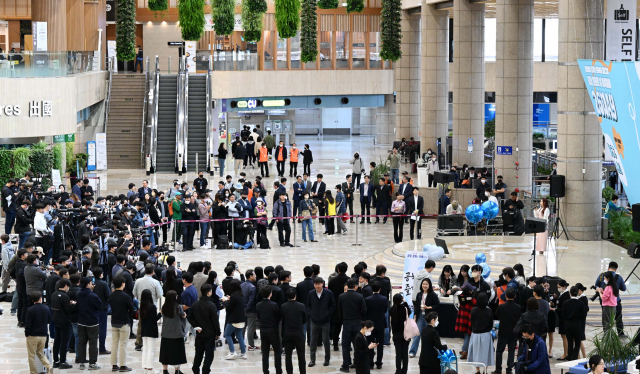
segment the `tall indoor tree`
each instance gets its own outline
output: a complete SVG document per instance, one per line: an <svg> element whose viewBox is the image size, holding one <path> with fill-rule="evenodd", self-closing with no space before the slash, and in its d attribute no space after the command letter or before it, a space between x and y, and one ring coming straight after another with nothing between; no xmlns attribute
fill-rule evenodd
<svg viewBox="0 0 640 374"><path fill-rule="evenodd" d="M300 24L300 9L301 7L300 0L275 0L275 20L279 38L284 39L291 38L297 35Z"/></svg>
<svg viewBox="0 0 640 374"><path fill-rule="evenodd" d="M230 35L234 30L234 12L235 4L234 0L211 0L212 15L212 19L214 24L214 29L217 35Z"/></svg>
<svg viewBox="0 0 640 374"><path fill-rule="evenodd" d="M134 60L136 56L135 46L136 32L136 8L134 0L117 0L116 13L116 45L117 59L124 62Z"/></svg>
<svg viewBox="0 0 640 374"><path fill-rule="evenodd" d="M183 40L188 41L198 41L201 37L204 31L205 24L204 11L205 0L178 0L179 22L179 27L180 27Z"/></svg>
<svg viewBox="0 0 640 374"><path fill-rule="evenodd" d="M304 63L315 61L318 54L317 43L317 21L316 0L302 0L301 21L301 27L300 34L301 40L301 61Z"/></svg>
<svg viewBox="0 0 640 374"><path fill-rule="evenodd" d="M383 60L392 61L396 61L400 59L402 55L401 48L401 37L402 39L400 22L401 0L382 0L381 23L381 41L382 43L380 56Z"/></svg>
<svg viewBox="0 0 640 374"><path fill-rule="evenodd" d="M259 42L261 38L263 23L263 16L267 9L267 4L266 0L243 0L242 5L242 24L245 32L244 37L247 42Z"/></svg>

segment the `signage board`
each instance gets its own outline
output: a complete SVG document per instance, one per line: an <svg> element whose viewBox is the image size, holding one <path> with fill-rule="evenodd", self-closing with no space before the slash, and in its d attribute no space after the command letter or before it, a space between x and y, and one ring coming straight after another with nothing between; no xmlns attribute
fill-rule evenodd
<svg viewBox="0 0 640 374"><path fill-rule="evenodd" d="M473 140L474 139L470 138L468 140L468 153L473 153Z"/></svg>
<svg viewBox="0 0 640 374"><path fill-rule="evenodd" d="M106 133L96 133L96 170L107 170L107 150L106 137Z"/></svg>
<svg viewBox="0 0 640 374"><path fill-rule="evenodd" d="M116 1L114 0L106 0L106 21L109 22L115 22L116 20Z"/></svg>
<svg viewBox="0 0 640 374"><path fill-rule="evenodd" d="M497 155L512 155L513 147L509 146L498 146L497 145L496 150Z"/></svg>
<svg viewBox="0 0 640 374"><path fill-rule="evenodd" d="M244 31L243 27L242 18L242 14L234 14L234 31Z"/></svg>
<svg viewBox="0 0 640 374"><path fill-rule="evenodd" d="M262 102L262 106L265 107L272 107L285 106L285 100L263 100Z"/></svg>
<svg viewBox="0 0 640 374"><path fill-rule="evenodd" d="M284 110L276 109L274 110L267 110L266 113L268 115L287 115L287 110Z"/></svg>
<svg viewBox="0 0 640 374"><path fill-rule="evenodd" d="M485 123L490 120L494 120L496 114L495 103L485 103Z"/></svg>
<svg viewBox="0 0 640 374"><path fill-rule="evenodd" d="M614 61L635 61L637 53L636 46L636 41L637 37L636 32L636 17L637 0L616 0L607 2L606 44L606 59Z"/></svg>
<svg viewBox="0 0 640 374"><path fill-rule="evenodd" d="M167 42L168 46L180 46L178 47L184 46L184 42L182 41L171 41Z"/></svg>
<svg viewBox="0 0 640 374"><path fill-rule="evenodd" d="M57 189L62 183L60 171L61 170L53 169L51 174L52 178L52 185Z"/></svg>
<svg viewBox="0 0 640 374"><path fill-rule="evenodd" d="M186 41L185 43L185 47L186 65L188 73L195 73L196 71L196 49L197 41Z"/></svg>
<svg viewBox="0 0 640 374"><path fill-rule="evenodd" d="M550 105L545 103L533 103L533 125L546 125L550 123L550 116L549 111Z"/></svg>
<svg viewBox="0 0 640 374"><path fill-rule="evenodd" d="M406 252L405 255L404 268L402 276L402 291L405 301L413 308L412 295L416 293L420 290L413 290L414 284L415 276L420 270L424 269L424 264L429 258L429 252Z"/></svg>
<svg viewBox="0 0 640 374"><path fill-rule="evenodd" d="M33 49L34 52L38 52L47 51L47 22L43 22L37 21L39 22L32 22Z"/></svg>
<svg viewBox="0 0 640 374"><path fill-rule="evenodd" d="M87 144L87 152L88 156L87 163L87 170L92 171L96 170L96 142L94 141L88 141Z"/></svg>
<svg viewBox="0 0 640 374"><path fill-rule="evenodd" d="M75 142L75 134L71 133L73 134L55 135L53 138L53 142L56 143L71 143Z"/></svg>

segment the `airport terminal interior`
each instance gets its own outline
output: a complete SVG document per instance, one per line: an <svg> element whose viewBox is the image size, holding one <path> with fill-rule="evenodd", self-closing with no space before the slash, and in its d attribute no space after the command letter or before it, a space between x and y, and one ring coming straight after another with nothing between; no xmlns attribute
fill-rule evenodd
<svg viewBox="0 0 640 374"><path fill-rule="evenodd" d="M0 0L0 150L2 291L0 295L0 374L110 372L198 374L256 372L389 374L486 373L490 374L640 372L640 220L637 164L634 89L639 88L638 0L29 0ZM276 274L281 290L294 289L296 300L275 304L260 295L266 282L244 278L258 267ZM142 290L151 290L159 314L156 339L139 321ZM311 284L319 276L337 305L325 322L313 322L326 308ZM191 298L182 284L196 273L196 285L213 282L212 298ZM125 325L113 320L122 301L103 292L132 299L136 313L125 313ZM325 362L325 346L307 340L325 326L331 338L330 360ZM417 324L398 322L393 300L404 300ZM204 316L219 324L219 333L189 329ZM168 316L162 305L175 303L187 312L182 322ZM414 302L425 277L430 279L433 294ZM102 307L91 306L78 287L90 289ZM62 291L66 281L54 282L59 272L70 275L71 291ZM270 321L273 304L281 326L264 328ZM64 293L72 300L68 310L60 307ZM319 265L319 273L304 275L311 265ZM286 304L304 302L293 314ZM383 286L380 295L371 295L372 286ZM179 296L173 301L164 297L175 289ZM125 280L124 292L115 286Z"/></svg>

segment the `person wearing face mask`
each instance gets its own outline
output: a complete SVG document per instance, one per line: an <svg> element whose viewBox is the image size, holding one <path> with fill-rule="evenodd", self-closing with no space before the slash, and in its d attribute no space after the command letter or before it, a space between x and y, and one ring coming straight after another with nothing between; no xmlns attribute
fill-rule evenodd
<svg viewBox="0 0 640 374"><path fill-rule="evenodd" d="M481 293L476 298L476 305L471 312L471 321L472 333L470 341L468 356L468 362L474 362L483 363L487 366L495 366L495 354L493 344L493 339L491 333L493 326L493 312L488 306L488 299L487 294ZM480 373L480 368L476 366L476 372Z"/></svg>
<svg viewBox="0 0 640 374"><path fill-rule="evenodd" d="M404 296L400 293L396 293L393 297L393 306L390 308L389 313L391 325L391 331L396 353L396 358L395 362L396 366L395 374L407 374L409 357L408 354L411 340L406 340L404 337L404 323L412 312L408 303L404 300ZM425 352L425 356L429 354Z"/></svg>
<svg viewBox="0 0 640 374"><path fill-rule="evenodd" d="M352 173L354 180L355 186L359 186L360 185L360 181L361 175L364 171L364 164L361 158L360 157L359 153L355 152L354 157L350 160L350 164L352 164Z"/></svg>
<svg viewBox="0 0 640 374"><path fill-rule="evenodd" d="M518 364L521 365L524 372L532 374L551 374L549 359L546 353L546 346L544 341L531 325L525 325L521 332L525 342L523 354L518 357ZM603 370L597 373L601 374ZM590 359L589 364L593 361Z"/></svg>
<svg viewBox="0 0 640 374"><path fill-rule="evenodd" d="M176 191L175 195L175 199L171 202L172 208L173 213L172 218L173 221L178 221L182 220L181 206L183 202L182 201L182 193ZM174 222L173 224L174 226L172 232L172 242L176 241L181 244L182 243L180 240L182 232L182 226L181 222Z"/></svg>
<svg viewBox="0 0 640 374"><path fill-rule="evenodd" d="M438 314L435 312L430 312L426 317L427 325L421 332L420 338L422 342L421 352L419 361L420 371L421 374L426 374L437 373L440 369L440 360L438 357L438 350L448 350L447 345L443 344L440 339L438 331L436 329L439 323L438 318Z"/></svg>
<svg viewBox="0 0 640 374"><path fill-rule="evenodd" d="M275 151L275 155L277 171L279 177L284 177L285 169L285 164L287 157L288 153L283 141L280 141L278 146Z"/></svg>
<svg viewBox="0 0 640 374"><path fill-rule="evenodd" d="M302 222L302 237L305 243L307 240L306 232L308 231L310 242L317 242L314 237L313 228L313 218L312 220L313 213L312 213L315 208L315 205L311 199L310 201L310 195L308 190L304 192L303 198L300 202L300 213L303 217Z"/></svg>
<svg viewBox="0 0 640 374"><path fill-rule="evenodd" d="M453 200L447 207L446 209L446 213L447 215L456 214L462 214L463 211L462 208L457 200Z"/></svg>
<svg viewBox="0 0 640 374"><path fill-rule="evenodd" d="M302 153L303 159L303 173L308 174L306 175L311 175L311 171L310 167L313 162L313 155L311 150L310 149L309 144L304 144L304 149Z"/></svg>
<svg viewBox="0 0 640 374"><path fill-rule="evenodd" d="M369 374L370 370L369 359L370 351L378 346L380 343L369 343L367 339L371 334L374 328L374 323L368 319L360 323L361 330L356 334L353 342L354 348L354 365L356 370L356 374ZM341 372L349 372L348 366L345 371L341 368Z"/></svg>
<svg viewBox="0 0 640 374"><path fill-rule="evenodd" d="M203 175L203 171L200 171L197 178L194 180L193 185L196 190L198 195L200 195L204 193L207 188L208 184L207 178L206 180Z"/></svg>
<svg viewBox="0 0 640 374"><path fill-rule="evenodd" d="M503 182L503 178L502 175L498 175L497 179L498 181L494 186L493 192L498 200L500 201L505 200L505 196L507 185Z"/></svg>
<svg viewBox="0 0 640 374"><path fill-rule="evenodd" d="M297 168L299 156L300 152L295 143L293 143L290 152L289 156L290 162L290 177L294 177L297 173Z"/></svg>
<svg viewBox="0 0 640 374"><path fill-rule="evenodd" d="M491 194L492 190L490 186L487 185L485 188L485 195L488 199L488 201L492 201L493 202L499 207L500 205L496 197Z"/></svg>
<svg viewBox="0 0 640 374"><path fill-rule="evenodd" d="M558 320L559 332L562 338L563 342L563 355L557 360L566 360L568 355L568 343L565 330L565 322L563 310L564 303L571 298L568 288L569 284L562 278L558 283L558 288L559 296L556 295L557 300L556 305L556 313Z"/></svg>
<svg viewBox="0 0 640 374"><path fill-rule="evenodd" d="M281 194L278 201L274 204L273 216L277 220L278 234L281 247L294 247L290 242L291 231L290 220L292 216L292 209L290 201L287 200L287 194Z"/></svg>
<svg viewBox="0 0 640 374"><path fill-rule="evenodd" d="M485 190L487 186L487 181L485 176L483 174L480 178L480 183L476 189L476 194L478 198L478 199L482 199L483 196L485 196Z"/></svg>
<svg viewBox="0 0 640 374"><path fill-rule="evenodd" d="M268 214L266 205L262 200L258 200L255 202L254 215L257 219L258 217L257 224L257 230L256 243L260 244L264 236L265 240L267 236L266 229L267 231L267 224L268 220L267 218Z"/></svg>
<svg viewBox="0 0 640 374"><path fill-rule="evenodd" d="M434 177L435 176L434 172L439 172L439 166L437 160L436 154L432 153L430 158L428 162L427 162L428 184L429 187L437 187L437 184Z"/></svg>
<svg viewBox="0 0 640 374"><path fill-rule="evenodd" d="M554 175L557 175L557 164L558 163L554 162L552 164L552 170L550 174L547 179L550 180L550 177Z"/></svg>
<svg viewBox="0 0 640 374"><path fill-rule="evenodd" d="M475 299L476 298L483 293L487 295L487 296L491 296L492 292L491 286L485 281L482 275L483 271L483 267L477 264L471 267L471 279L469 279L469 283L476 288L474 295Z"/></svg>

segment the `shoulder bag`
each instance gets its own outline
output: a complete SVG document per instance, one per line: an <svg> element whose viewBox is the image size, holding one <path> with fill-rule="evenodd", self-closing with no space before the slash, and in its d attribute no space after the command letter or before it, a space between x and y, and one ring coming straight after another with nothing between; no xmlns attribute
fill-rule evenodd
<svg viewBox="0 0 640 374"><path fill-rule="evenodd" d="M415 337L420 335L420 332L415 320L411 318L409 318L408 312L405 307L406 317L407 315L406 319L404 323L404 338L407 342L408 341Z"/></svg>

